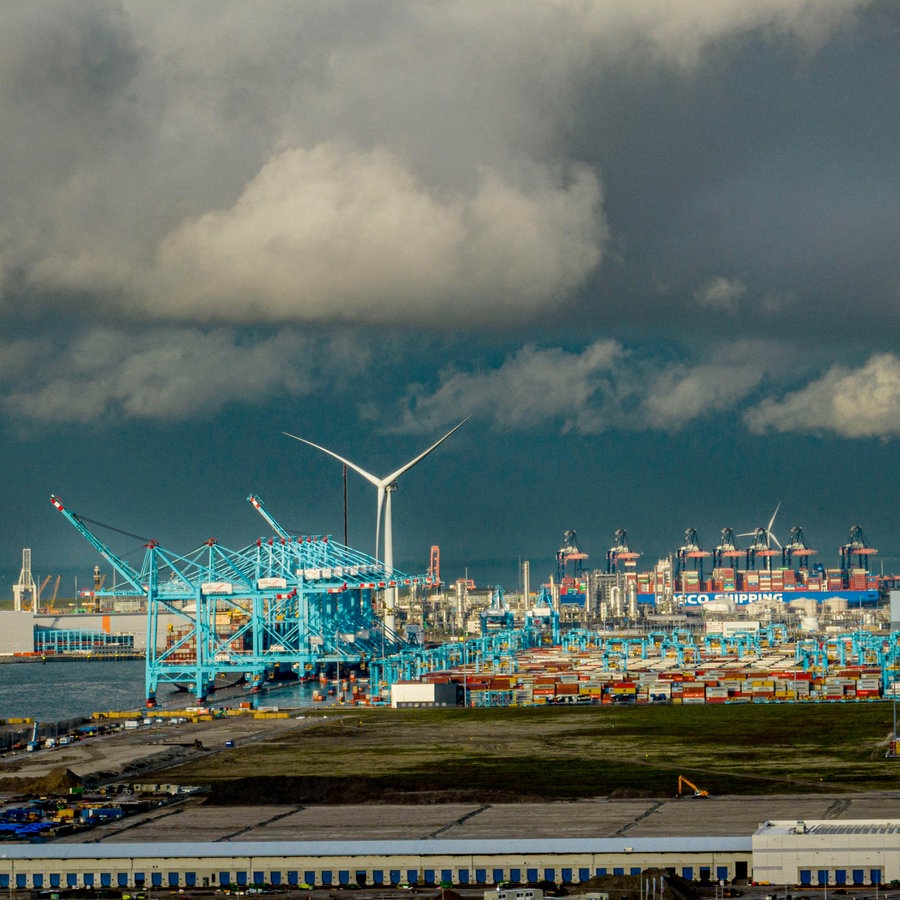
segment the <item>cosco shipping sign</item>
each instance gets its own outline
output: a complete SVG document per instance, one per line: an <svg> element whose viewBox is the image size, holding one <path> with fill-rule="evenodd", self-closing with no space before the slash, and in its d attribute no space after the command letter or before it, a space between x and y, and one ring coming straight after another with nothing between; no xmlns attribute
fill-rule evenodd
<svg viewBox="0 0 900 900"><path fill-rule="evenodd" d="M702 605L711 601L728 600L737 604L743 604L766 601L773 601L784 602L786 596L781 592L725 592L720 593L695 593L675 594L675 599L679 604L693 606Z"/></svg>
<svg viewBox="0 0 900 900"><path fill-rule="evenodd" d="M818 604L830 599L844 599L852 606L870 605L878 602L878 592L873 590L867 591L801 591L726 592L686 593L675 594L674 598L680 605L697 606L714 601L724 600L740 605L765 601L786 602L802 599L814 599Z"/></svg>

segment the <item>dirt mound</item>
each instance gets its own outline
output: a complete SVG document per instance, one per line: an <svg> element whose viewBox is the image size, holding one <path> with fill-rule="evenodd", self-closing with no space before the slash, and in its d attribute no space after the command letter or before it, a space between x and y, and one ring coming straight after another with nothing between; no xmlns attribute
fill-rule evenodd
<svg viewBox="0 0 900 900"><path fill-rule="evenodd" d="M423 779L419 782L408 779L401 788L390 777L261 776L212 782L205 805L258 805L276 802L311 805L352 804L400 804L419 805L457 803L503 803L537 801L540 797L527 797L510 791L457 788L450 790L435 790Z"/></svg>
<svg viewBox="0 0 900 900"><path fill-rule="evenodd" d="M68 794L71 787L82 786L82 778L69 769L60 767L52 770L46 775L36 778L8 777L0 778L0 792L9 793L45 795Z"/></svg>
<svg viewBox="0 0 900 900"><path fill-rule="evenodd" d="M646 893L648 883L653 879L657 879L656 897L661 895L665 900L698 900L698 893L692 884L679 876L671 869L654 869L645 869L640 875L596 876L580 884L578 890L582 892L596 891L609 893L611 897L633 900L642 900L642 891Z"/></svg>

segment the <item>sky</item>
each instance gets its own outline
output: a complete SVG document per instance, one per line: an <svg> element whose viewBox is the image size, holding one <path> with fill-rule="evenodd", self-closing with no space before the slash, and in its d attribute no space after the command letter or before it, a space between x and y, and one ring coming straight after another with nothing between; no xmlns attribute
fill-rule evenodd
<svg viewBox="0 0 900 900"><path fill-rule="evenodd" d="M516 587L521 559L531 561L532 585L549 577L567 529L598 568L619 527L647 566L679 546L688 527L711 549L726 526L741 534L767 523L778 503L775 537L798 525L829 568L853 525L860 525L886 572L900 571L900 52L900 5L890 0L590 0L215 2L3 2L0 50L0 596L10 596L25 546L32 548L34 573L87 577L100 557L48 502L55 493L123 557L138 565L146 538L183 554L212 538L237 549L270 532L245 499L256 492L286 528L344 539L342 470L334 458L283 436L286 431L332 449L380 477L400 467L469 415L466 425L400 480L394 499L394 563L410 575L426 571L431 545L441 546L442 577ZM351 472L348 478L348 543L375 552L375 488Z"/></svg>

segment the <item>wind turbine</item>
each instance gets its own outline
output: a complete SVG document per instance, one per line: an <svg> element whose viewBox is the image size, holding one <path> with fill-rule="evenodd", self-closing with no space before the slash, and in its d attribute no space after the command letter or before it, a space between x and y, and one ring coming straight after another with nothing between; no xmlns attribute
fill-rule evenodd
<svg viewBox="0 0 900 900"><path fill-rule="evenodd" d="M760 527L756 528L754 532L741 534L736 536L749 536L755 539L748 551L752 550L755 555L767 556L767 568L771 569L771 557L777 554L770 548L773 541L780 551L783 547L771 531L772 527L781 505L781 501L779 501L766 528Z"/></svg>
<svg viewBox="0 0 900 900"><path fill-rule="evenodd" d="M397 486L396 482L398 478L427 456L446 440L472 416L468 416L427 449L395 471L381 478L366 471L356 464L329 449L293 434L282 432L287 436L313 447L333 457L358 473L377 488L376 534L375 554L378 558L381 535L382 509L384 513L384 549L382 559L389 573L394 568L393 559L392 511L391 496ZM395 589L389 588L386 593L385 629L392 632L395 630Z"/></svg>

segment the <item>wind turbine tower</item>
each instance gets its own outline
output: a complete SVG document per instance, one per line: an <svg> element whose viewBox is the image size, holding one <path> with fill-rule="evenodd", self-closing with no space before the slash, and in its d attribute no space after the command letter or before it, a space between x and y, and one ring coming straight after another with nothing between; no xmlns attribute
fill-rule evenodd
<svg viewBox="0 0 900 900"><path fill-rule="evenodd" d="M377 488L376 532L375 556L379 558L379 547L381 540L382 512L384 521L383 554L381 558L389 572L393 569L392 496L397 487L397 479L427 456L445 441L471 417L466 417L426 450L393 472L381 478L370 473L351 461L324 447L301 437L284 432L285 435L319 450L331 456L358 473ZM385 591L385 610L384 625L386 632L395 633L396 629L395 611L396 605L396 587L387 587Z"/></svg>

